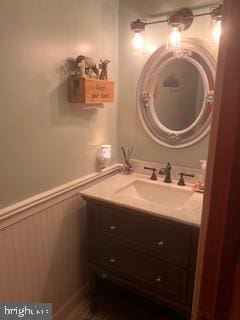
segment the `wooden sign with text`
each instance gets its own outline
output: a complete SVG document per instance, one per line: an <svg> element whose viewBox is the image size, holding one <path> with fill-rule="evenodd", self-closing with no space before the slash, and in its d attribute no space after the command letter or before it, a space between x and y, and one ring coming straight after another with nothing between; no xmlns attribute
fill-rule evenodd
<svg viewBox="0 0 240 320"><path fill-rule="evenodd" d="M96 104L109 103L114 102L114 81L102 80L95 79L79 78L74 76L68 79L69 102L77 103L92 104Z"/></svg>

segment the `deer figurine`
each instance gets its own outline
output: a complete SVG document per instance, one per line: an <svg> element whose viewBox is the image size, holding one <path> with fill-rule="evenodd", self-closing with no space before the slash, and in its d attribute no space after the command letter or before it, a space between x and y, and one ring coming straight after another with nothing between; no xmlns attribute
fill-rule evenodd
<svg viewBox="0 0 240 320"><path fill-rule="evenodd" d="M110 62L111 61L106 59L103 61L104 60L100 60L99 69L100 67L101 71L99 78L101 80L108 80L107 69L107 67Z"/></svg>
<svg viewBox="0 0 240 320"><path fill-rule="evenodd" d="M82 79L86 77L89 78L93 78L92 73L95 73L96 78L98 79L99 74L99 70L94 62L92 58L81 55L77 57L76 62L76 73L78 73Z"/></svg>

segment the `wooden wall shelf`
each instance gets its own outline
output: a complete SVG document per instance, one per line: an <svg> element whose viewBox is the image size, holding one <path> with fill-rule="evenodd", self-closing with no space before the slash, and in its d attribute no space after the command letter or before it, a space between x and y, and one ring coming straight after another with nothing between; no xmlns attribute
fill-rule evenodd
<svg viewBox="0 0 240 320"><path fill-rule="evenodd" d="M69 102L73 103L94 104L110 103L114 102L114 83L113 81L93 79L81 78L75 76L68 78L68 94Z"/></svg>

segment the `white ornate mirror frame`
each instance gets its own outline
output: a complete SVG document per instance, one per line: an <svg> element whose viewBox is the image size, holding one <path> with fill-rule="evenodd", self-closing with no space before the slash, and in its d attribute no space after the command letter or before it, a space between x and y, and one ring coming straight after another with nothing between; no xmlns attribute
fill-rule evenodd
<svg viewBox="0 0 240 320"><path fill-rule="evenodd" d="M214 54L209 51L204 43L195 39L187 39L182 42L182 46L187 54L180 58L186 60L193 64L198 70L202 78L204 85L204 100L202 109L195 121L188 127L183 130L178 131L172 130L162 124L156 114L154 106L154 90L161 71L172 59L176 58L173 53L168 51L165 45L156 50L146 63L140 76L137 89L137 107L139 116L144 128L153 140L162 145L171 148L185 148L197 143L209 133L211 124L211 119L214 102L214 95L216 64L216 58Z"/></svg>

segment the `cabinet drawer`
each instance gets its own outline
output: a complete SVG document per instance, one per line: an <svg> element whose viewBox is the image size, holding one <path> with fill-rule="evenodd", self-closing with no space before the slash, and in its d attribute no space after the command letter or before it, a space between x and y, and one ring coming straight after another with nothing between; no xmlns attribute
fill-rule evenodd
<svg viewBox="0 0 240 320"><path fill-rule="evenodd" d="M97 239L93 247L91 247L90 254L90 259L92 263L100 264L103 267L111 272L121 276L130 281L138 283L141 282L144 287L154 291L156 293L170 299L181 302L185 302L186 297L187 279L187 273L185 269L178 267L154 258L140 254L132 250L118 244L101 239Z"/></svg>
<svg viewBox="0 0 240 320"><path fill-rule="evenodd" d="M115 208L116 207L110 208L99 205L95 207L94 213L97 223L95 224L96 232L125 243L131 246L136 246L147 253L150 253L158 256L167 261L183 267L188 267L191 241L191 232L187 227L156 217L156 218L147 214L135 213L134 211Z"/></svg>

